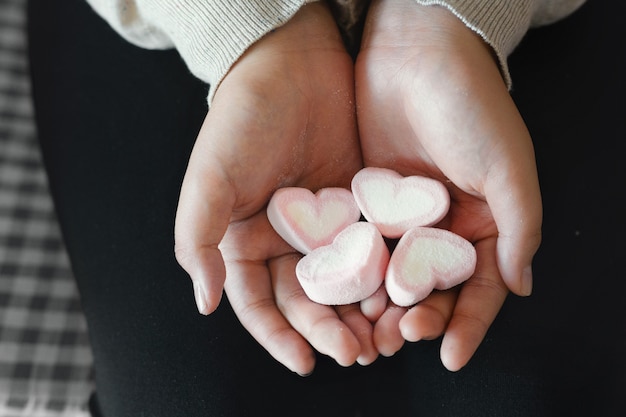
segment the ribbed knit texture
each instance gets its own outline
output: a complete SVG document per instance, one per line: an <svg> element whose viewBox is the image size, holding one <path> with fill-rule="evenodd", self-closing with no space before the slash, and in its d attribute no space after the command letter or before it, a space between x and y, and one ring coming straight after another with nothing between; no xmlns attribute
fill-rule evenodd
<svg viewBox="0 0 626 417"><path fill-rule="evenodd" d="M87 0L100 15L124 38L141 47L155 49L176 48L193 74L210 85L208 100L209 104L221 81L231 67L248 47L272 30L283 25L305 4L316 0ZM583 0L415 0L420 4L446 7L486 41L493 49L498 58L503 76L509 89L512 85L507 63L507 58L520 41L531 25L538 25L557 20L572 12L582 4ZM329 0L334 7L345 9L336 14L344 26L353 26L357 15L363 11L364 0Z"/></svg>
<svg viewBox="0 0 626 417"><path fill-rule="evenodd" d="M531 27L535 27L550 24L562 19L572 13L585 3L586 0L549 0L547 1L535 1L535 8L531 23Z"/></svg>
<svg viewBox="0 0 626 417"><path fill-rule="evenodd" d="M492 48L498 58L502 75L509 89L511 89L512 83L507 61L508 57L519 43L530 27L550 23L562 18L571 13L583 4L585 0L446 0L415 0L421 5L436 5L445 7L457 16L470 28L480 35Z"/></svg>
<svg viewBox="0 0 626 417"><path fill-rule="evenodd" d="M112 27L128 40L139 46L153 49L176 47L181 56L193 74L210 85L208 98L209 104L215 92L225 74L247 48L270 31L285 24L305 4L311 2L306 0L289 0L285 1L263 0L198 1L194 0L88 0L91 5L110 23Z"/></svg>

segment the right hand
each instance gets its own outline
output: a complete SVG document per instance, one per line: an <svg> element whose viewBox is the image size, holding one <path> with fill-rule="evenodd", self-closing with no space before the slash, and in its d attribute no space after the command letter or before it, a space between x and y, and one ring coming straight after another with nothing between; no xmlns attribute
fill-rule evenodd
<svg viewBox="0 0 626 417"><path fill-rule="evenodd" d="M378 356L372 341L373 326L363 315L357 305L334 307L316 304L306 297L295 276L295 267L300 255L277 235L268 222L265 208L274 190L287 186L305 187L313 191L330 186L349 188L352 177L362 166L355 116L353 63L345 48L328 8L322 3L312 3L304 7L285 25L268 34L249 49L228 73L219 87L193 149L182 187L175 225L176 257L192 278L199 311L207 315L218 307L223 288L241 323L263 347L279 361L296 373L305 374L312 372L315 360L311 346L346 366L356 362L369 363Z"/></svg>

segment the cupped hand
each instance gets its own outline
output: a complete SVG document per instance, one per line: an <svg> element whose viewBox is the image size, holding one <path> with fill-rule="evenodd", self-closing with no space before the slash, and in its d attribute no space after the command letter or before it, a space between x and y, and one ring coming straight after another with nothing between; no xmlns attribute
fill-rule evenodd
<svg viewBox="0 0 626 417"><path fill-rule="evenodd" d="M265 208L273 192L282 186L298 186L313 190L333 186L349 188L351 178L362 166L355 116L353 63L346 51L328 9L321 3L313 3L304 7L285 25L268 34L252 46L231 69L219 87L193 149L182 187L175 225L176 255L179 262L192 278L196 300L200 312L208 314L218 307L223 289L242 324L267 351L292 371L306 375L314 369L314 348L346 366L358 360L364 363L373 361L377 354L372 341L372 325L355 305L335 308L314 303L305 296L295 276L295 265L300 256L274 232L268 221Z"/></svg>
<svg viewBox="0 0 626 417"><path fill-rule="evenodd" d="M437 6L419 6L412 0L378 1L371 3L355 70L358 123L365 166L391 167L404 175L418 174L438 179L446 184L451 194L451 207L447 218L439 225L464 237L476 246L478 260L475 274L459 288L437 292L408 310L391 304L379 317L374 331L375 343L381 354L392 355L407 340L433 339L443 335L441 358L447 369L458 370L468 362L480 344L510 291L520 295L530 295L532 287L531 261L540 244L542 208L533 148L529 133L508 91L493 52L487 44L448 10Z"/></svg>

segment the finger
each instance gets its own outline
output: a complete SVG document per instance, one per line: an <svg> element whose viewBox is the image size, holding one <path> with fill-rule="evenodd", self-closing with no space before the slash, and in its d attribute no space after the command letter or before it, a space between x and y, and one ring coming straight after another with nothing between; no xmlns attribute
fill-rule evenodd
<svg viewBox="0 0 626 417"><path fill-rule="evenodd" d="M267 259L278 253L289 253L293 251L273 230L264 211L242 221L231 222L219 247L224 255L227 277L224 287L232 307L243 326L272 356L289 369L301 375L311 374L315 365L315 355L309 344L291 325L281 313L276 303Z"/></svg>
<svg viewBox="0 0 626 417"><path fill-rule="evenodd" d="M359 364L364 366L373 363L378 356L378 351L374 345L373 336L373 326L369 320L364 315L361 311L359 304L339 305L335 309L340 318L351 330L358 340L360 347L360 353L356 360Z"/></svg>
<svg viewBox="0 0 626 417"><path fill-rule="evenodd" d="M426 298L410 309L401 319L399 325L401 333L404 339L410 342L416 342L420 340L433 340L443 335L452 316L458 293L458 288L445 291L434 291Z"/></svg>
<svg viewBox="0 0 626 417"><path fill-rule="evenodd" d="M275 302L269 272L264 262L240 262L227 260L228 279L225 284L225 290L235 313L246 330L278 361L292 371L301 375L308 375L313 371L315 364L315 357L313 351L307 342L291 325L280 312Z"/></svg>
<svg viewBox="0 0 626 417"><path fill-rule="evenodd" d="M476 243L478 262L474 275L462 285L453 313L444 335L441 348L441 359L445 367L451 371L457 371L467 364L484 338L488 330L502 306L508 294L507 286L501 279L495 257L495 238Z"/></svg>
<svg viewBox="0 0 626 417"><path fill-rule="evenodd" d="M202 147L201 133L191 156L181 189L175 221L175 253L177 261L190 276L193 282L196 303L200 313L209 314L217 308L221 298L225 276L224 261L218 247L226 231L236 199L236 192L232 186L220 172L217 164L206 163L205 151Z"/></svg>
<svg viewBox="0 0 626 417"><path fill-rule="evenodd" d="M385 310L388 302L388 296L386 291L384 285L381 285L377 291L373 294L360 302L360 308L362 313L369 321L374 322L378 320Z"/></svg>
<svg viewBox="0 0 626 417"><path fill-rule="evenodd" d="M388 357L393 356L396 352L400 350L404 343L404 339L400 331L399 322L406 312L406 308L397 306L390 302L387 308L375 325L374 330L374 344L381 355Z"/></svg>
<svg viewBox="0 0 626 417"><path fill-rule="evenodd" d="M491 171L496 172L500 171L505 173L497 177L488 179L485 185L485 195L498 229L497 256L497 261L502 278L512 292L522 296L529 296L532 291L532 261L541 241L542 204L540 191L532 149L520 149L516 154L518 159L509 163L513 164L513 168ZM518 140L519 146L532 146L529 140Z"/></svg>
<svg viewBox="0 0 626 417"><path fill-rule="evenodd" d="M315 303L308 298L302 289L295 275L295 266L300 256L281 256L270 261L269 265L272 277L275 298L278 307L288 322L318 351L333 358L336 362L343 366L351 366L357 359L361 351L359 340L353 333L350 327L340 319L332 307Z"/></svg>

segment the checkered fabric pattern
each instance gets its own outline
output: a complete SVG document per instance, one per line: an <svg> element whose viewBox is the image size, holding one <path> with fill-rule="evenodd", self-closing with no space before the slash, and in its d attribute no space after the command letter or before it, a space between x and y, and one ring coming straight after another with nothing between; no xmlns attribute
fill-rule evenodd
<svg viewBox="0 0 626 417"><path fill-rule="evenodd" d="M60 235L40 158L33 118L28 71L26 32L26 0L0 0L0 417L83 417L89 415L86 404L93 387L92 360L86 326L72 274Z"/></svg>

